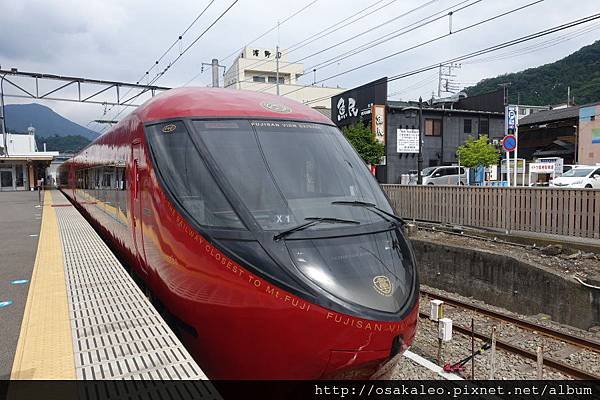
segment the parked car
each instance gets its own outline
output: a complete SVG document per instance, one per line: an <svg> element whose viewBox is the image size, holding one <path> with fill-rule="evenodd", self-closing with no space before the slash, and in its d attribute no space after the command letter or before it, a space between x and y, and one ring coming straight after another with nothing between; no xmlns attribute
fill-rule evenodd
<svg viewBox="0 0 600 400"><path fill-rule="evenodd" d="M426 168L421 171L422 177L422 185L465 185L467 182L467 177L465 168L456 166L440 166L436 167L430 167Z"/></svg>
<svg viewBox="0 0 600 400"><path fill-rule="evenodd" d="M600 167L594 166L576 166L561 175L561 176L550 181L550 186L553 187L578 188L593 188L600 189Z"/></svg>

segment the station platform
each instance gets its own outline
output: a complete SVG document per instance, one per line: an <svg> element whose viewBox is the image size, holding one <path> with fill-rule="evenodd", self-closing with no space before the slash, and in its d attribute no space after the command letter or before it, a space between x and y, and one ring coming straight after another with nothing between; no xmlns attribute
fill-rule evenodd
<svg viewBox="0 0 600 400"><path fill-rule="evenodd" d="M2 266L0 289L0 318L7 328L5 336L1 336L0 373L3 379L24 380L107 380L130 379L179 380L207 380L206 376L107 246L74 206L58 191L46 191L43 196L43 205L38 205L37 196L29 192L0 193L0 217L10 218L10 224L0 223L0 262ZM209 398L212 385L203 385ZM10 236L20 243L20 247L10 242Z"/></svg>

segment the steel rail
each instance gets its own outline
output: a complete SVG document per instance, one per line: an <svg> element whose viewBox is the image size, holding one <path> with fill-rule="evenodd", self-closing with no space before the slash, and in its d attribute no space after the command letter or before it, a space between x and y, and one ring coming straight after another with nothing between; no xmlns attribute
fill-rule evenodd
<svg viewBox="0 0 600 400"><path fill-rule="evenodd" d="M543 357L543 364L548 367L551 368L575 378L583 380L599 380L600 376L595 375L581 369L574 367L563 362L550 357ZM499 348L531 360L536 361L538 357L536 353L514 345L506 341L496 338L496 346ZM469 336L471 335L471 329L460 325L453 324L453 330ZM485 341L490 341L489 335L475 331L472 335L476 338ZM419 316L425 319L429 319L430 315L423 312L419 312Z"/></svg>
<svg viewBox="0 0 600 400"><path fill-rule="evenodd" d="M449 304L474 311L498 320L504 321L520 327L524 329L538 333L573 345L591 350L600 353L600 342L595 340L573 335L551 328L532 322L522 320L504 313L498 312L446 296L437 294L421 287L420 292L430 297L439 299Z"/></svg>

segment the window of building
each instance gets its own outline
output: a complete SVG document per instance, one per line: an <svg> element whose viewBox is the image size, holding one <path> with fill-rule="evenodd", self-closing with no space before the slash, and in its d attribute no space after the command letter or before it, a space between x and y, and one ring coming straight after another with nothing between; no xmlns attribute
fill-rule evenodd
<svg viewBox="0 0 600 400"><path fill-rule="evenodd" d="M464 128L463 132L466 133L472 133L472 120L470 119L464 119Z"/></svg>
<svg viewBox="0 0 600 400"><path fill-rule="evenodd" d="M428 136L441 136L442 134L442 120L440 119L431 119L427 118L426 120L425 118L425 135Z"/></svg>
<svg viewBox="0 0 600 400"><path fill-rule="evenodd" d="M479 130L479 134L482 135L488 135L489 137L489 120L486 118L480 120Z"/></svg>
<svg viewBox="0 0 600 400"><path fill-rule="evenodd" d="M253 82L260 82L265 83L265 77L263 76L253 76Z"/></svg>
<svg viewBox="0 0 600 400"><path fill-rule="evenodd" d="M24 185L23 165L19 164L16 164L15 167L15 174L16 186L19 187L23 187Z"/></svg>
<svg viewBox="0 0 600 400"><path fill-rule="evenodd" d="M269 76L268 78L268 82L271 83L276 83L277 81L277 77L275 76ZM279 77L279 82L280 84L284 84L284 79L283 77Z"/></svg>

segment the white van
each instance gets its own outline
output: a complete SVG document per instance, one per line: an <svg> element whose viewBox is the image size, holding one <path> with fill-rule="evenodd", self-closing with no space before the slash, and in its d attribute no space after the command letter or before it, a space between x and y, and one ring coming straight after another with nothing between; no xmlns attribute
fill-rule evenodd
<svg viewBox="0 0 600 400"><path fill-rule="evenodd" d="M426 168L421 171L422 177L422 185L465 185L467 181L466 171L464 167L454 166L440 166L436 167L430 167Z"/></svg>

